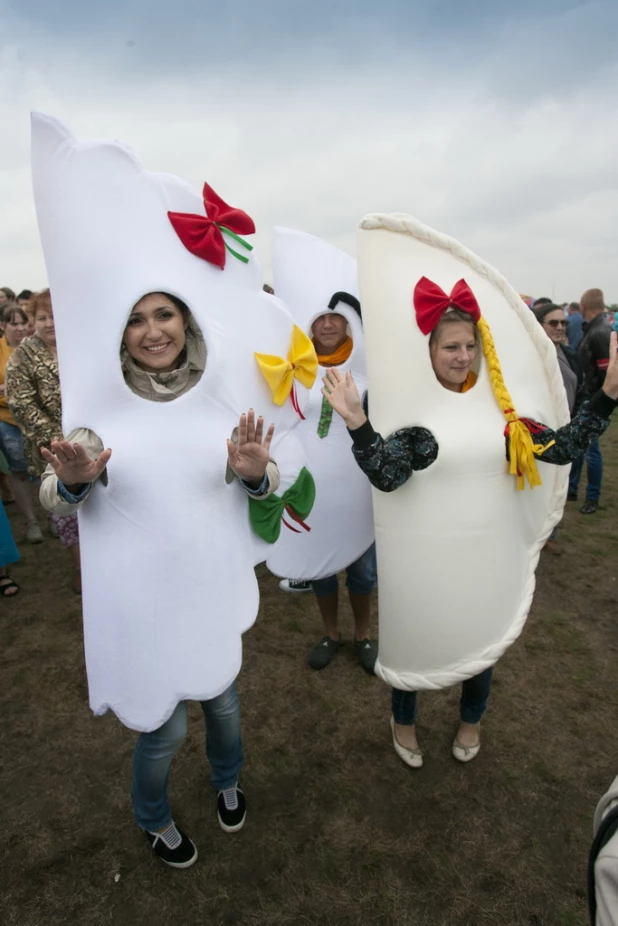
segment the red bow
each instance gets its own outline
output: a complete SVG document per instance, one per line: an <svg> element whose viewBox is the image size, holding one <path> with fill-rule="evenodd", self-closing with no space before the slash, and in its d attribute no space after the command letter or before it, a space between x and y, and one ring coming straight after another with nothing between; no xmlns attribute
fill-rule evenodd
<svg viewBox="0 0 618 926"><path fill-rule="evenodd" d="M422 333L426 335L433 331L449 307L454 307L470 315L474 323L478 322L481 316L481 312L475 297L464 279L458 280L449 296L435 283L423 276L416 285L414 291L414 304L416 312L417 323Z"/></svg>
<svg viewBox="0 0 618 926"><path fill-rule="evenodd" d="M253 247L237 235L255 234L255 226L253 221L244 211L228 206L206 182L203 188L203 198L207 216L202 215L168 212L169 219L184 246L193 254L223 269L226 261L226 249L235 256L247 264L248 259L232 249L224 239L223 234L228 234L249 251Z"/></svg>

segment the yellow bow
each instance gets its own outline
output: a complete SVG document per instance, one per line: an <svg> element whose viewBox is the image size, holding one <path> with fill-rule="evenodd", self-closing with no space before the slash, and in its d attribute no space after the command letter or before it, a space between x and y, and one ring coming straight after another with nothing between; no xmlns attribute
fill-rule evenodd
<svg viewBox="0 0 618 926"><path fill-rule="evenodd" d="M313 385L317 376L318 362L313 342L297 325L293 326L291 344L287 360L274 355L255 353L256 360L273 394L273 401L277 405L282 407L292 392L295 378L309 390Z"/></svg>

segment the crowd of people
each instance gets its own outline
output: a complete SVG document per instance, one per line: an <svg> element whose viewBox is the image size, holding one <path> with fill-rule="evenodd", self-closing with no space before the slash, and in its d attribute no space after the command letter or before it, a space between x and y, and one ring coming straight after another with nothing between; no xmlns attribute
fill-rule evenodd
<svg viewBox="0 0 618 926"><path fill-rule="evenodd" d="M38 545L45 539L37 515L37 494L46 511L47 532L67 548L73 590L81 594L78 512L98 479L105 482L112 453L94 432L84 428L63 436L60 389L52 299L49 290L16 292L0 287L0 462L5 472L2 485L4 503L14 502L24 526L24 541ZM601 497L602 459L598 441L618 401L618 359L615 352L618 318L606 311L602 290L589 288L578 302L562 307L543 297L532 302L530 309L555 346L572 421L556 431L533 421L536 455L548 464L572 465L568 498L576 501L584 465L588 468L582 515L594 515ZM430 466L437 457L437 444L429 430L410 426L384 438L369 423L367 398L359 394L351 374L338 371L352 349L346 320L334 310L315 319L311 332L318 360L326 372L323 383L324 400L347 425L355 461L373 486L383 492L397 491L417 471ZM158 402L173 401L190 389L202 376L206 362L205 345L186 305L167 293L147 293L134 305L127 320L120 356L124 380L134 394ZM198 856L194 843L174 824L167 793L170 766L186 732L186 701L182 701L160 729L140 734L135 751L132 796L135 816L157 855L174 867L189 867ZM207 753L212 766L219 822L225 832L235 832L245 824L246 804L238 779L243 761L238 700L235 683L217 697L202 703L207 731ZM454 393L473 389L477 376L471 368L482 346L483 330L470 316L451 304L434 325L429 341L431 364L439 384ZM270 454L271 433L251 411L241 417L236 439L228 443L228 464L248 494L259 500L267 498L278 486L279 474ZM376 579L375 545L347 567L347 586L354 618L356 648L361 667L372 674L377 656L377 643L369 637L371 595ZM309 667L320 671L330 664L340 646L337 575L310 582L284 579L280 587L289 592L313 591L324 626L324 636L309 653ZM452 745L452 756L463 763L474 759L480 748L480 723L489 697L493 671L491 667L462 684L459 727ZM393 689L390 723L394 750L406 765L418 769L424 762L415 727L417 692ZM19 556L4 509L0 505L0 594L8 598L19 593L19 584L6 570ZM546 545L551 553L561 552L554 533Z"/></svg>

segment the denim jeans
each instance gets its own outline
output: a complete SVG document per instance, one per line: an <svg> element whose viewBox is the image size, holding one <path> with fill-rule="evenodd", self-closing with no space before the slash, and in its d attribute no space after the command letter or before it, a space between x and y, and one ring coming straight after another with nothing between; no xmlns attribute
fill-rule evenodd
<svg viewBox="0 0 618 926"><path fill-rule="evenodd" d="M600 498L603 469L602 457L598 437L596 436L591 439L587 452L573 462L569 480L569 493L577 494L585 458L587 468L586 499L598 503Z"/></svg>
<svg viewBox="0 0 618 926"><path fill-rule="evenodd" d="M349 591L354 594L367 595L371 593L375 584L377 571L375 542L373 543L364 554L346 568L346 585ZM328 577L313 581L312 586L314 593L319 597L325 597L337 591L338 587L337 575Z"/></svg>
<svg viewBox="0 0 618 926"><path fill-rule="evenodd" d="M27 468L24 453L23 436L18 426L4 421L0 421L0 449L6 458L10 472L26 472Z"/></svg>
<svg viewBox="0 0 618 926"><path fill-rule="evenodd" d="M493 666L483 672L463 682L460 703L460 718L462 722L474 724L479 722L486 709L492 681ZM392 712L395 723L401 725L414 725L416 713L417 692L402 691L397 689L392 689Z"/></svg>
<svg viewBox="0 0 618 926"><path fill-rule="evenodd" d="M135 747L133 765L133 780L131 794L135 819L140 828L152 831L163 829L172 819L167 790L171 763L186 734L187 728L187 701L182 701L177 706L170 718L157 730L140 734ZM206 754L211 766L211 781L216 790L223 790L236 784L243 762L243 752L240 731L240 712L236 684L234 683L217 698L200 702L204 714L206 730Z"/></svg>

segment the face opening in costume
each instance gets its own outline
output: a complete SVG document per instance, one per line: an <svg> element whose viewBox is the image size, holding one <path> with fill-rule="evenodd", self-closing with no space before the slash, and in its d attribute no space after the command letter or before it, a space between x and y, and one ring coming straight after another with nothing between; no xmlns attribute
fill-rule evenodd
<svg viewBox="0 0 618 926"><path fill-rule="evenodd" d="M348 324L345 317L335 312L328 312L318 317L313 323L311 329L311 335L318 355L326 355L335 353L345 342L348 337Z"/></svg>
<svg viewBox="0 0 618 926"><path fill-rule="evenodd" d="M180 299L167 293L155 292L146 294L134 305L124 330L120 355L123 366L128 356L140 370L156 377L187 367L190 384L188 388L193 388L202 376L205 362L205 348L201 332L187 305Z"/></svg>
<svg viewBox="0 0 618 926"><path fill-rule="evenodd" d="M320 364L324 366L337 366L348 360L353 350L354 346L350 324L345 316L336 311L337 307L340 303L351 307L361 319L361 310L360 303L357 298L346 292L341 291L333 294L328 304L329 311L318 316L311 325L311 336Z"/></svg>
<svg viewBox="0 0 618 926"><path fill-rule="evenodd" d="M474 386L478 372L477 359L480 363L479 340L478 329L470 319L457 310L451 310L441 320L437 327L432 331L429 342L430 357L434 373L440 384L447 390L459 393L469 390Z"/></svg>

